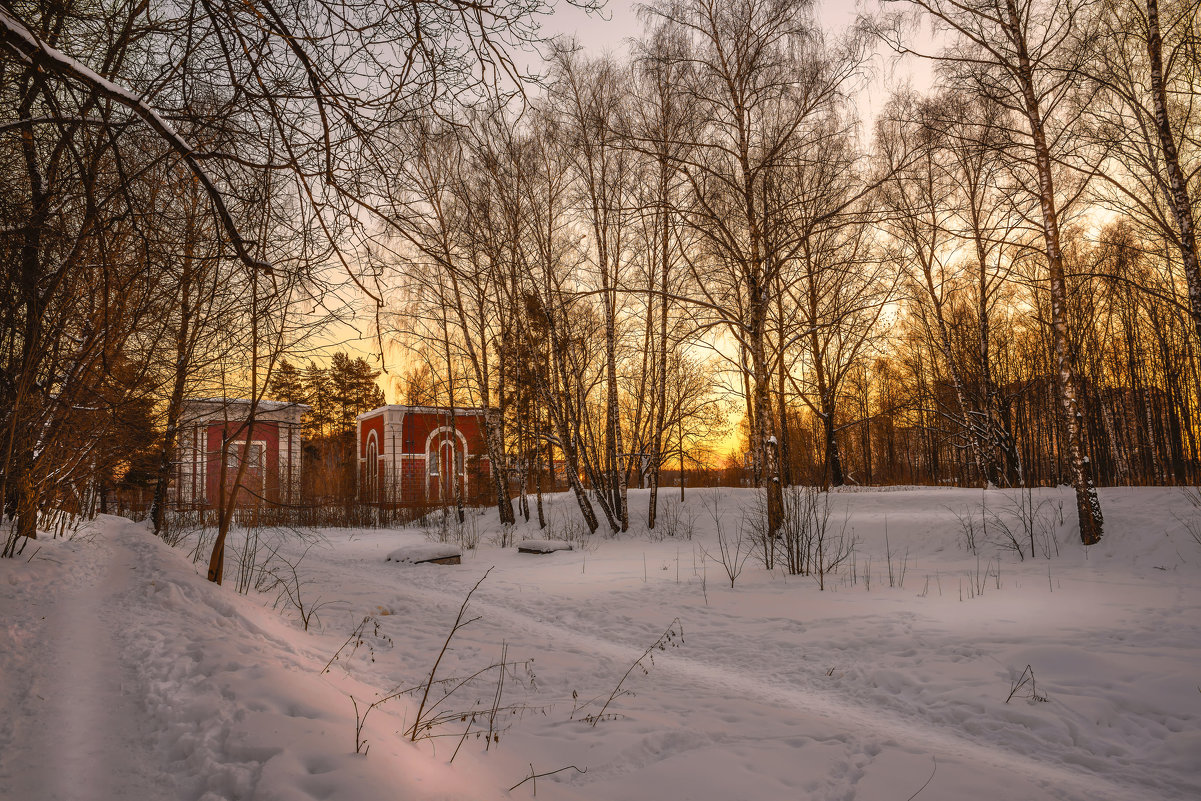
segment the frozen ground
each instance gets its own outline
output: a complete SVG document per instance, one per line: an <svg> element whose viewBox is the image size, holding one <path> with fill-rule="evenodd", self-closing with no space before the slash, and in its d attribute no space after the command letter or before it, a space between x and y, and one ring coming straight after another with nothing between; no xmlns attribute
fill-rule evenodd
<svg viewBox="0 0 1201 801"><path fill-rule="evenodd" d="M981 503L1012 522L1012 496L999 491L915 489L832 494L831 528L855 533L855 579L848 560L820 591L816 579L767 570L752 555L732 589L718 560L713 506L731 540L754 497L749 491L691 491L681 511L696 533L657 541L637 532L542 556L498 547L495 512L473 519L482 543L456 567L385 562L390 551L426 540L422 530L326 530L299 567L307 602L326 602L306 633L294 608L271 609L274 594L242 596L207 583L183 547L169 550L138 524L104 517L82 539L33 542L21 558L0 563L0 799L480 799L533 797L534 782L507 790L530 774L577 766L537 780L538 799L698 799L705 801L1014 799L1165 800L1201 798L1201 551L1183 521L1201 518L1177 489L1103 490L1107 537L1087 551L1077 541L1068 493L1050 490L1033 496L1055 541L1040 536L1033 559L985 541L1001 533L991 515L976 556L965 549L959 515L981 516ZM468 608L469 619L441 660L438 678L466 676L495 662L505 647L510 661L533 659L534 689L524 669L505 679L498 743L470 735L455 754L469 714L493 707L497 670L461 688L435 711L456 712L413 745L404 735L416 715L421 692L375 706L362 727L369 754L355 755L355 711L394 689L417 686L428 676L465 594L491 568ZM570 538L571 498L555 497L551 531L519 526L516 538ZM630 672L602 721L589 723L635 660L678 619L673 644ZM325 674L321 670L366 616L361 644L346 648ZM1029 664L1036 678L1005 701ZM632 520L642 519L646 494L634 492ZM294 558L306 546L288 539L282 551Z"/></svg>

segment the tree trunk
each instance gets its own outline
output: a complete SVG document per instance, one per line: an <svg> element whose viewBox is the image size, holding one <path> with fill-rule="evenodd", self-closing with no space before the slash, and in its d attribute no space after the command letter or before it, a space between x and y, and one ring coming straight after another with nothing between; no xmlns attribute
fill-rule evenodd
<svg viewBox="0 0 1201 801"><path fill-rule="evenodd" d="M1168 114L1162 59L1162 39L1160 30L1158 0L1147 0L1148 41L1147 46L1151 73L1150 78L1157 133L1168 177L1169 198L1178 229L1178 242L1188 289L1189 305L1195 332L1201 341L1201 267L1199 267L1194 219L1187 181L1179 162L1178 150Z"/></svg>
<svg viewBox="0 0 1201 801"><path fill-rule="evenodd" d="M180 417L190 363L190 352L192 308L191 288L193 272L194 234L192 215L188 215L185 228L184 255L181 267L180 290L180 323L176 334L173 385L167 408L164 441L159 457L156 480L150 515L155 535L162 537L166 531L166 513L167 491L172 471L172 461L177 445Z"/></svg>
<svg viewBox="0 0 1201 801"><path fill-rule="evenodd" d="M607 424L613 495L614 514L623 532L628 530L627 488L626 473L624 466L623 440L620 424L617 385L615 326L612 316L612 310L608 309L606 314L607 410ZM610 305L607 299L606 306Z"/></svg>
<svg viewBox="0 0 1201 801"><path fill-rule="evenodd" d="M662 223L661 242L659 328L657 367L654 390L656 394L655 413L650 461L651 485L648 513L648 526L653 530L656 514L663 445L666 424L668 353L668 276L670 260L669 241L669 224L666 207L666 167L660 164L660 191L664 204L661 210ZM683 477L681 469L681 487Z"/></svg>
<svg viewBox="0 0 1201 801"><path fill-rule="evenodd" d="M1045 248L1050 278L1051 322L1052 343L1060 389L1062 407L1068 441L1069 468L1076 498L1081 540L1086 546L1099 542L1103 532L1103 518L1093 480L1090 460L1083 450L1083 415L1080 407L1076 372L1073 368L1067 303L1068 295L1062 254L1052 171L1052 162L1043 127L1041 112L1035 92L1033 73L1025 43L1025 34L1014 0L1005 0L1008 16L1008 33L1018 52L1018 79L1025 103L1025 110L1033 141L1038 178Z"/></svg>
<svg viewBox="0 0 1201 801"><path fill-rule="evenodd" d="M778 465L778 442L769 429L771 418L771 404L769 392L771 378L768 373L763 330L765 304L757 303L753 309L749 334L754 384L754 409L755 413L754 444L761 454L762 474L762 485L766 491L767 534L774 538L782 525L783 513L783 498Z"/></svg>

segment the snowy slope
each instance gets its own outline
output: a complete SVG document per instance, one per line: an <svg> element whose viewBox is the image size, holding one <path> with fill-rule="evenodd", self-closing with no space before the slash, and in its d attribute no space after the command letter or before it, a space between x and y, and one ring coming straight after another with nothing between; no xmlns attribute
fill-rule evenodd
<svg viewBox="0 0 1201 801"><path fill-rule="evenodd" d="M381 738L366 758L354 755L354 718L347 693L371 694L371 689L348 681L336 686L320 672L333 651L327 639L308 635L255 598L247 599L209 584L181 552L168 549L140 526L118 518L102 518L82 542L48 541L31 561L7 560L0 564L0 610L6 625L0 663L5 696L0 743L0 799L303 799L440 798L496 798L417 749ZM389 710L377 712L382 724Z"/></svg>
<svg viewBox="0 0 1201 801"><path fill-rule="evenodd" d="M35 559L0 562L1 672L0 798L362 799L530 798L533 782L506 791L530 774L577 766L536 781L539 799L910 799L941 799L1195 799L1201 791L1201 552L1181 521L1197 514L1177 490L1103 490L1107 538L1087 551L1076 540L1066 491L1034 493L1048 526L1050 559L996 547L995 517L1011 517L1017 501L1011 493L940 489L834 493L830 521L857 538L854 580L847 564L819 590L815 579L766 570L752 556L732 589L718 563L713 509L731 537L755 499L749 490L691 491L683 508L696 536L657 540L638 532L539 557L496 546L495 512L477 519L483 542L458 567L385 563L388 552L426 540L420 530L327 530L302 563L308 597L331 602L308 633L292 611L270 609L273 598L212 587L183 555L158 543L140 526L107 517L85 541L45 542ZM370 753L355 756L355 708L398 687L413 687L428 674L467 591L491 568L468 608L473 622L457 634L439 665L439 679L467 675L497 661L504 643L509 661L533 659L534 688L523 670L506 680L503 702L525 710L506 717L497 743L470 736L455 753L466 722L454 717L414 745L405 738L421 696L403 695L373 709L362 730ZM633 662L678 618L684 639L632 671L600 722L588 724ZM493 705L496 671L458 690L441 709L470 714ZM978 535L978 556L964 549L960 519L983 515L991 527ZM371 617L361 645L320 671L365 615ZM561 537L570 528L528 525L517 538ZM555 520L567 520L574 500L562 496L549 501ZM1006 698L1029 664L1037 681ZM640 518L646 493L633 492L631 519Z"/></svg>

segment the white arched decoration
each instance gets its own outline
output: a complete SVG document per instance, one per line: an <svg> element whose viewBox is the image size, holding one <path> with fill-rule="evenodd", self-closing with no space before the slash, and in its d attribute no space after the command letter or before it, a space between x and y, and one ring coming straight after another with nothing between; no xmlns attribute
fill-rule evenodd
<svg viewBox="0 0 1201 801"><path fill-rule="evenodd" d="M364 469L364 500L371 502L379 501L378 493L379 471L379 443L376 430L372 429L368 434L366 448L366 455Z"/></svg>
<svg viewBox="0 0 1201 801"><path fill-rule="evenodd" d="M453 431L459 444L454 457L447 461L455 467L463 496L467 494L466 477L466 467L469 455L467 437L456 427L442 426L431 431L427 437L424 448L426 467L426 495L430 496L430 479L438 478L439 494L443 494L441 488L447 486L444 476L440 475L443 448L450 446L451 440L440 435L447 434ZM454 496L452 491L441 499L447 499ZM437 442L437 449L433 450L434 443Z"/></svg>

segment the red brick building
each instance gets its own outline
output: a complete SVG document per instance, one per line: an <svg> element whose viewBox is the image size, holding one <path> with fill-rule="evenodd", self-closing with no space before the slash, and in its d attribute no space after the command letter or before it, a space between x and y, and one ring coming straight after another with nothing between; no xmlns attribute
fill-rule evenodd
<svg viewBox="0 0 1201 801"><path fill-rule="evenodd" d="M484 408L454 408L438 407L386 405L356 417L356 436L358 463L356 495L364 502L402 505L406 504L451 502L454 497L454 482L458 482L465 499L474 499L487 491L490 478L490 465L484 437Z"/></svg>
<svg viewBox="0 0 1201 801"><path fill-rule="evenodd" d="M309 406L260 399L253 428L248 432L246 421L250 411L250 400L215 398L184 400L180 423L179 454L174 484L175 502L179 508L211 508L217 505L222 481L222 453L225 461L224 477L227 493L237 491L239 506L292 504L300 502L301 456L301 417ZM241 459L248 459L242 482L235 486Z"/></svg>

